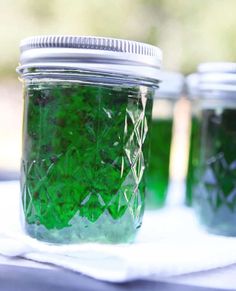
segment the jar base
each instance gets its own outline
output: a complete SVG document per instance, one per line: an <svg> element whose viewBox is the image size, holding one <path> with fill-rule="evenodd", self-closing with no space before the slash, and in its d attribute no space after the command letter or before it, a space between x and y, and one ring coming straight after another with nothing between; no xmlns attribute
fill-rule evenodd
<svg viewBox="0 0 236 291"><path fill-rule="evenodd" d="M209 205L209 203L205 201L201 201L201 204L199 205L200 201L199 200L198 205L194 205L200 224L205 228L207 232L217 235L227 236L231 237L235 237L236 235L236 211L232 209L225 205L220 205L222 206L217 209L213 209L211 205Z"/></svg>
<svg viewBox="0 0 236 291"><path fill-rule="evenodd" d="M124 243L132 243L136 236L137 232L141 225L141 223L135 227L134 223L132 223L128 217L118 221L106 221L108 220L112 220L102 216L94 223L88 221L88 220L81 217L74 218L70 226L66 227L62 229L47 229L44 225L30 224L26 223L24 228L27 235L40 241L56 244L67 244L90 243L117 244Z"/></svg>

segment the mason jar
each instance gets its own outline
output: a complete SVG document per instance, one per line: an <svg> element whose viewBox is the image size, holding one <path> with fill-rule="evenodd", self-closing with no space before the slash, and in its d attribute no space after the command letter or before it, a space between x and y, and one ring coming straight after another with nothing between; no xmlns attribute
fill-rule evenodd
<svg viewBox="0 0 236 291"><path fill-rule="evenodd" d="M161 58L161 52L157 47L132 41L99 37L53 36L37 36L22 40L20 64L18 68L23 84L24 96L23 146L21 176L22 209L23 225L27 234L39 240L60 244L84 242L119 243L131 242L141 225L144 208L145 184L145 174L148 155L149 131L153 98L158 87Z"/></svg>
<svg viewBox="0 0 236 291"><path fill-rule="evenodd" d="M183 87L184 80L183 76L179 73L165 71L161 73L161 80L160 86L154 97L152 116L151 141L150 152L150 159L147 174L147 197L146 199L148 208L158 208L165 205L168 190L170 158L172 136L173 118L173 113L176 102L181 95Z"/></svg>
<svg viewBox="0 0 236 291"><path fill-rule="evenodd" d="M186 77L185 86L186 84L186 91L187 97L191 104L190 106L191 108L189 132L189 142L188 163L186 179L186 188L185 203L188 207L192 205L192 199L194 190L198 183L198 172L197 174L199 161L200 141L200 117L199 98L198 77L198 73L193 73Z"/></svg>
<svg viewBox="0 0 236 291"><path fill-rule="evenodd" d="M222 235L231 236L236 236L236 63L207 63L199 65L199 86L201 97L201 139L198 189L194 195L194 206L201 222L209 232Z"/></svg>

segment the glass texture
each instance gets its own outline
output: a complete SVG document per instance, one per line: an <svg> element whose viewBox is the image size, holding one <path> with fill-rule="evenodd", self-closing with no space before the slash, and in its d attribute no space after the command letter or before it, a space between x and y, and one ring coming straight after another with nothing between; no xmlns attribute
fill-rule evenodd
<svg viewBox="0 0 236 291"><path fill-rule="evenodd" d="M59 81L51 79L33 79L24 80L24 96L25 102L23 132L23 147L21 181L22 200L26 232L31 236L40 240L55 243L99 242L106 243L120 243L133 241L136 233L141 224L144 208L145 184L145 168L147 161L149 145L148 131L151 119L153 88L131 84L110 84L94 83L75 81Z"/></svg>
<svg viewBox="0 0 236 291"><path fill-rule="evenodd" d="M201 141L199 175L199 183L195 193L194 191L194 205L197 211L199 217L203 225L211 232L224 235L232 236L236 236L236 124L235 120L236 116L236 103L234 108L227 108L227 103L224 107L206 108L202 110Z"/></svg>

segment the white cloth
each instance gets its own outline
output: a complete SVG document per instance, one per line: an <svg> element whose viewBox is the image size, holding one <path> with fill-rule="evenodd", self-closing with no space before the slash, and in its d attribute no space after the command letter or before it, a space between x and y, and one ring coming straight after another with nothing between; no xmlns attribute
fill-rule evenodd
<svg viewBox="0 0 236 291"><path fill-rule="evenodd" d="M136 279L165 280L173 276L187 274L194 272L213 269L230 265L236 263L236 238L216 236L208 234L199 227L191 210L180 206L166 208L160 211L146 212L144 218L143 225L135 243L126 245L111 245L89 244L56 246L37 241L24 235L21 229L19 219L19 187L18 182L5 182L0 184L0 254L10 257L18 256L39 262L43 262L52 264L85 274L97 279L114 282L122 282Z"/></svg>

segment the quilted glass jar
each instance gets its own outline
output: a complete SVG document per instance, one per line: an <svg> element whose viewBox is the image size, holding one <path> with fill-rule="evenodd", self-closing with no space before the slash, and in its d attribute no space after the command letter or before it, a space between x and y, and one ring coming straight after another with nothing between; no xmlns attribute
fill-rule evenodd
<svg viewBox="0 0 236 291"><path fill-rule="evenodd" d="M153 104L152 119L150 159L147 174L147 195L146 199L148 208L152 209L164 206L166 201L169 182L169 175L170 157L172 136L173 118L173 113L176 102L182 94L183 82L184 79L182 75L178 73L165 71L161 73L161 81L159 89L156 93Z"/></svg>
<svg viewBox="0 0 236 291"><path fill-rule="evenodd" d="M132 242L141 224L144 208L145 182L145 171L148 155L149 133L153 97L159 82L159 72L161 53L158 48L137 42L97 37L44 36L25 39L21 44L21 64L18 70L22 78L24 89L23 151L22 156L21 183L23 222L26 233L37 239L53 243L69 243L88 242L117 243Z"/></svg>
<svg viewBox="0 0 236 291"><path fill-rule="evenodd" d="M194 194L194 205L201 223L206 227L208 231L218 234L230 236L236 236L236 121L236 63L207 63L199 66L199 85L201 96L201 141L199 171L199 182L197 190Z"/></svg>

